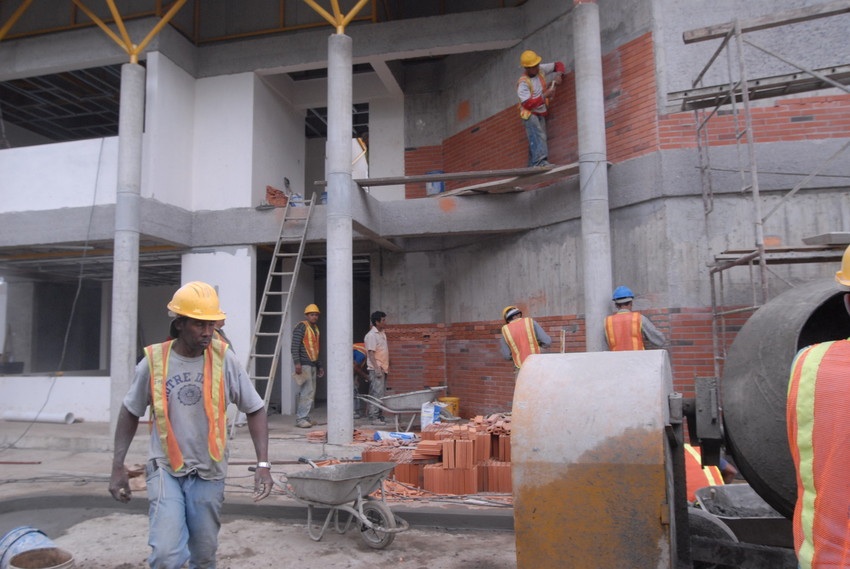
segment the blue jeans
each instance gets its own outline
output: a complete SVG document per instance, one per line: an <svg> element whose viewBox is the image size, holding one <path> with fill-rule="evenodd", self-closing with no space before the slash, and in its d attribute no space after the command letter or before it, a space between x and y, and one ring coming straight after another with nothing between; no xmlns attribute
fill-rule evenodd
<svg viewBox="0 0 850 569"><path fill-rule="evenodd" d="M193 474L180 477L173 476L160 467L147 475L147 490L149 498L149 544L152 550L148 560L151 569L181 569L188 559L190 569L215 569L219 530L221 525L220 514L224 498L225 480L207 481Z"/></svg>
<svg viewBox="0 0 850 569"><path fill-rule="evenodd" d="M317 376L317 368L313 366L302 365L301 377L296 379L297 391L297 399L296 420L308 419L313 406L316 388ZM301 380L305 380L299 386L298 383ZM293 375L297 378L297 373Z"/></svg>
<svg viewBox="0 0 850 569"><path fill-rule="evenodd" d="M548 147L545 117L532 114L524 123L529 145L529 166L537 166L548 160Z"/></svg>

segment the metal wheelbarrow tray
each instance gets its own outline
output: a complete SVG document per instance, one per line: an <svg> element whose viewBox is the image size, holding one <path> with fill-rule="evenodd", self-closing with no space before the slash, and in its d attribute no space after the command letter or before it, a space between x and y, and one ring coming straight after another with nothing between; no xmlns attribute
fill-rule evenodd
<svg viewBox="0 0 850 569"><path fill-rule="evenodd" d="M394 540L395 534L410 528L406 521L394 515L383 499L376 499L368 496L382 485L384 479L395 466L392 462L342 464L315 468L286 475L283 491L289 496L306 503L308 507L308 533L314 541L320 541L333 518L336 533L346 533L355 519L362 538L369 547L382 550ZM329 511L321 528L312 524L313 507L328 507ZM348 513L348 518L342 526L339 520L339 510Z"/></svg>
<svg viewBox="0 0 850 569"><path fill-rule="evenodd" d="M399 415L410 414L411 416L406 429L409 432L415 420L421 412L421 408L424 403L435 401L439 393L446 390L447 386L438 386L417 391L386 396L379 399L369 395L358 395L358 398L367 403L376 406L383 411L393 416L395 421L396 431L400 431L399 422Z"/></svg>

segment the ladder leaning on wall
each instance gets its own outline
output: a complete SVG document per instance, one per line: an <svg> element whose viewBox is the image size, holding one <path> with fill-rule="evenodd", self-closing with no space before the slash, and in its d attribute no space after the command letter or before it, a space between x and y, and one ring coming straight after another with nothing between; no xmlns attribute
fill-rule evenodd
<svg viewBox="0 0 850 569"><path fill-rule="evenodd" d="M252 337L248 363L249 376L256 387L260 389L259 383L265 382L264 403L268 411L276 373L279 365L282 339L287 316L297 281L299 269L304 252L308 225L316 199L315 196L303 201L303 207L294 207L290 198L285 207L279 236L275 246L259 307ZM298 252L283 252L284 244L294 244L298 244Z"/></svg>

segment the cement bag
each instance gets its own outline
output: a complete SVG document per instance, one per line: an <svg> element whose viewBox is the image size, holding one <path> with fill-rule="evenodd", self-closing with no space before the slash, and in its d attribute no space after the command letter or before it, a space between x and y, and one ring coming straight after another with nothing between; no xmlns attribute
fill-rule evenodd
<svg viewBox="0 0 850 569"><path fill-rule="evenodd" d="M422 404L420 422L420 429L424 429L431 424L440 422L441 409L447 406L447 404L435 401L433 402L427 402Z"/></svg>

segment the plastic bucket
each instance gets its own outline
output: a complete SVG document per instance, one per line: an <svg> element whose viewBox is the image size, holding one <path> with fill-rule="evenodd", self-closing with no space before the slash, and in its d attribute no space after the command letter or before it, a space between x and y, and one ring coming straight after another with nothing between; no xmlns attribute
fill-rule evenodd
<svg viewBox="0 0 850 569"><path fill-rule="evenodd" d="M72 554L59 548L41 531L31 527L23 526L14 529L5 535L0 541L0 569L69 569L75 566Z"/></svg>
<svg viewBox="0 0 850 569"><path fill-rule="evenodd" d="M442 397L438 398L439 402L447 404L447 409L453 416L458 417L459 415L459 409L460 399L456 397Z"/></svg>

